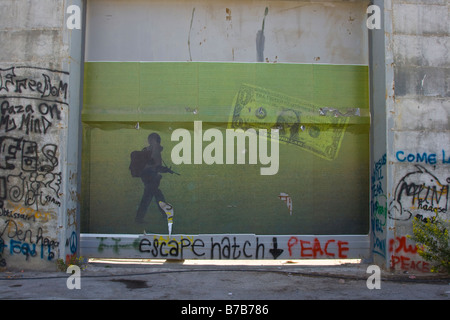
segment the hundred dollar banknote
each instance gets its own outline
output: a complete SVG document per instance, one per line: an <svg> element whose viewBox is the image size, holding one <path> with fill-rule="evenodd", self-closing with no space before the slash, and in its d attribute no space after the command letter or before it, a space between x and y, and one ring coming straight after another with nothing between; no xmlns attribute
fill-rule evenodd
<svg viewBox="0 0 450 320"><path fill-rule="evenodd" d="M328 160L333 160L337 157L349 118L344 116L325 116L328 109L282 94L263 88L243 83L233 101L231 118L229 124L229 128L246 130L252 128L256 130L265 128L270 136L270 129L279 129L279 142L295 145L315 155Z"/></svg>

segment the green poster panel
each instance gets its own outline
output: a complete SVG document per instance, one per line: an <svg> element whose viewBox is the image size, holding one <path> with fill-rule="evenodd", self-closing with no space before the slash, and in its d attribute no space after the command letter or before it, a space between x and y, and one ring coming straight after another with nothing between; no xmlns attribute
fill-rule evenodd
<svg viewBox="0 0 450 320"><path fill-rule="evenodd" d="M136 212L144 191L144 185L140 178L132 177L129 170L130 152L147 147L147 137L155 131L161 138L163 161L179 174L161 173L160 189L166 201L173 206L173 234L249 234L272 235L307 234L367 234L369 226L369 130L368 66L354 65L282 64L184 62L87 62L85 66L83 124L82 232L112 234L167 233L167 220L153 199L142 223L135 223Z"/></svg>

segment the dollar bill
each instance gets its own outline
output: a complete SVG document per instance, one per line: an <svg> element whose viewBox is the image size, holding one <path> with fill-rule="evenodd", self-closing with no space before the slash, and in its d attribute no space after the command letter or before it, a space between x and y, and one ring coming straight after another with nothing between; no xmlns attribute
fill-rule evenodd
<svg viewBox="0 0 450 320"><path fill-rule="evenodd" d="M263 88L247 84L243 84L240 88L234 99L232 107L232 113L230 117L229 128L246 130L250 128L257 129L267 129L268 138L270 138L270 129L279 129L279 139L280 143L292 144L315 155L328 160L333 160L337 157L341 144L349 119L348 117L336 117L324 116L323 110L323 106L317 106L301 100Z"/></svg>

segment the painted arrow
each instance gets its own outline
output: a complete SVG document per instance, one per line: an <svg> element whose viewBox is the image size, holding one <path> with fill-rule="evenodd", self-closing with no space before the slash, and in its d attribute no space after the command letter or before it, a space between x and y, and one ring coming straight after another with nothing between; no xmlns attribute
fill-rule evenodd
<svg viewBox="0 0 450 320"><path fill-rule="evenodd" d="M277 239L275 236L273 239L273 249L270 249L269 252L273 255L274 259L276 259L282 254L284 250L282 249L278 249Z"/></svg>

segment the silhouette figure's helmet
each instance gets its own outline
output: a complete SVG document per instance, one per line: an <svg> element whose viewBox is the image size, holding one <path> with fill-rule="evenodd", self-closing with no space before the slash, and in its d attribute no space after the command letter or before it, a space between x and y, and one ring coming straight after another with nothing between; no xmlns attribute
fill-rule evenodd
<svg viewBox="0 0 450 320"><path fill-rule="evenodd" d="M150 145L152 141L153 142L157 142L159 145L161 142L161 138L159 134L155 133L151 133L148 137L148 141Z"/></svg>

